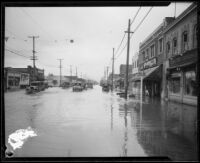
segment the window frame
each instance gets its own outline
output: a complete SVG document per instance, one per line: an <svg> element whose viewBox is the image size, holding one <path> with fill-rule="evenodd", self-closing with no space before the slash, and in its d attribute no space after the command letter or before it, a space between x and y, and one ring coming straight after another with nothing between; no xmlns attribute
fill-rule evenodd
<svg viewBox="0 0 200 163"><path fill-rule="evenodd" d="M197 24L195 24L193 28L193 48L196 48L197 46Z"/></svg>
<svg viewBox="0 0 200 163"><path fill-rule="evenodd" d="M189 32L186 30L185 29L182 33L182 52L184 52L188 50L189 36ZM187 41L185 42L184 40L186 39L184 37L186 33L187 37ZM187 45L187 49L186 47Z"/></svg>
<svg viewBox="0 0 200 163"><path fill-rule="evenodd" d="M154 43L150 45L150 58L154 58L155 56L155 43ZM153 46L153 50L154 54L153 52L154 55L152 55L152 48Z"/></svg>
<svg viewBox="0 0 200 163"><path fill-rule="evenodd" d="M172 56L175 56L177 52L178 44L178 42L177 37L174 37L172 41ZM176 39L176 47L174 46L174 42Z"/></svg>
<svg viewBox="0 0 200 163"><path fill-rule="evenodd" d="M163 39L164 41L163 37L160 37L158 40L158 54L159 54L163 53L164 47L164 43ZM161 44L160 42L161 39ZM161 47L162 47L162 48L161 49Z"/></svg>

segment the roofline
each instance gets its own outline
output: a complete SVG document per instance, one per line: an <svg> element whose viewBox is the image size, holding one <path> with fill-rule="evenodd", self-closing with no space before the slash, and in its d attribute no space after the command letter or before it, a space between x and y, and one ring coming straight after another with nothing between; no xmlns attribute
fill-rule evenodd
<svg viewBox="0 0 200 163"><path fill-rule="evenodd" d="M164 25L163 21L158 27L157 26L155 30L154 28L154 31L149 34L140 44L139 46L141 46L139 47L143 46L143 44L149 40L156 32L160 30L160 27L161 29Z"/></svg>
<svg viewBox="0 0 200 163"><path fill-rule="evenodd" d="M194 2L184 11L170 24L163 30L163 33L166 33L168 31L174 26L178 23L186 16L190 13L197 8L197 4L195 4Z"/></svg>

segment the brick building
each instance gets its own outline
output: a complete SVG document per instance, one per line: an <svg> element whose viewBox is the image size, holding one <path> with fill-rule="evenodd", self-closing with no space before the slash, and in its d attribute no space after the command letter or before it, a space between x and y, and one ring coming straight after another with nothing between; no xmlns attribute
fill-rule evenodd
<svg viewBox="0 0 200 163"><path fill-rule="evenodd" d="M188 104L197 105L197 92L198 94L197 85L197 35L198 37L197 30L197 5L194 3L186 9L181 15L177 17L175 21L171 24L164 30L165 44L164 62L163 63L164 66L163 71L163 90L162 97L170 100L174 100L179 102Z"/></svg>

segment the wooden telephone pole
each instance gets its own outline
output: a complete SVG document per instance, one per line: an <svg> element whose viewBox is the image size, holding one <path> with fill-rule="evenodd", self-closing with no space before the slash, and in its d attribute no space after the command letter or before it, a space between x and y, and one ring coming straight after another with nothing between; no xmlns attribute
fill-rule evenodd
<svg viewBox="0 0 200 163"><path fill-rule="evenodd" d="M60 88L61 86L62 77L61 70L62 66L61 65L61 61L64 59L58 59L60 62L60 68L59 66L60 70Z"/></svg>
<svg viewBox="0 0 200 163"><path fill-rule="evenodd" d="M128 78L129 64L129 55L130 41L130 33L134 33L130 31L131 21L129 18L128 25L128 31L125 31L125 33L128 33L128 37L127 48L127 52L126 67L126 76L125 80L126 78L125 92L125 99L127 99L128 87L129 83L128 85Z"/></svg>
<svg viewBox="0 0 200 163"><path fill-rule="evenodd" d="M114 47L113 50L113 55L112 62L113 60L112 65L112 84L111 91L113 91L113 81L114 69Z"/></svg>
<svg viewBox="0 0 200 163"><path fill-rule="evenodd" d="M33 58L30 59L33 60L33 66L34 70L33 77L33 81L37 80L36 79L36 71L35 60L37 60L36 56L35 55L36 51L35 50L35 38L39 38L39 36L28 36L28 38L32 38L33 40Z"/></svg>

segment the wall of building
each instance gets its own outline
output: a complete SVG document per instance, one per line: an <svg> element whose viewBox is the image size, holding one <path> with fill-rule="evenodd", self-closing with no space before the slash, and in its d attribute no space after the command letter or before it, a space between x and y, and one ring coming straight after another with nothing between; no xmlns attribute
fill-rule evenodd
<svg viewBox="0 0 200 163"><path fill-rule="evenodd" d="M195 30L194 30L197 23L197 11L194 7L192 11L191 9L195 6L191 6L187 9L164 31L164 51L163 76L163 87L162 98L168 98L171 100L179 102L188 104L197 105L197 92L193 92L198 88L194 85L197 85L196 81L197 55L197 46L196 42L197 42L195 34L196 34ZM184 50L183 41L183 32L187 30L187 43ZM175 37L177 41L176 48L174 48L173 43ZM167 72L167 69L171 68L174 67L174 69ZM167 49L167 44L171 45L170 46L170 50ZM168 79L166 73L170 74L169 81ZM190 62L193 62L192 65L186 65ZM172 75L179 74L179 77L174 76ZM184 65L186 66L181 66Z"/></svg>

